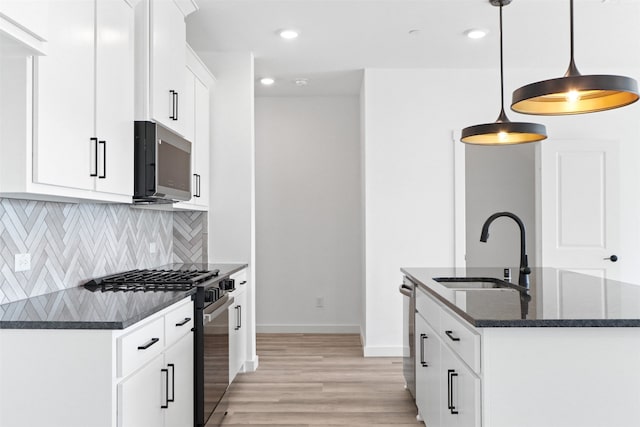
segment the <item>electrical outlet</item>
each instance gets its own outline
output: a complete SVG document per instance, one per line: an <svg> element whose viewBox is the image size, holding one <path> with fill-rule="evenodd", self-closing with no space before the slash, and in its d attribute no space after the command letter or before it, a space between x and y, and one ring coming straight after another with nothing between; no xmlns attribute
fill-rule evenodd
<svg viewBox="0 0 640 427"><path fill-rule="evenodd" d="M31 268L31 261L30 254L15 254L14 263L14 272L29 271Z"/></svg>
<svg viewBox="0 0 640 427"><path fill-rule="evenodd" d="M150 243L149 250L150 254L155 254L157 251L156 243L155 242L151 242L153 243Z"/></svg>
<svg viewBox="0 0 640 427"><path fill-rule="evenodd" d="M316 297L315 302L316 309L317 308L323 308L324 306L324 298L322 297Z"/></svg>

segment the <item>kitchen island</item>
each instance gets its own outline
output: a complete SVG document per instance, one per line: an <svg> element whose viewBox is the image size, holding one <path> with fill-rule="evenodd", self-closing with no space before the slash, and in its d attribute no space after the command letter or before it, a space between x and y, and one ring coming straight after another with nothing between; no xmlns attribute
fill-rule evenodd
<svg viewBox="0 0 640 427"><path fill-rule="evenodd" d="M449 287L447 282L437 282L432 279L470 277L503 278L503 269L402 268L406 286L415 287L416 401L420 414L428 426L539 427L603 426L622 427L640 426L640 287L633 285L567 271L547 268L533 269L530 277L531 287L526 293L511 287L480 289L464 289L464 283Z"/></svg>

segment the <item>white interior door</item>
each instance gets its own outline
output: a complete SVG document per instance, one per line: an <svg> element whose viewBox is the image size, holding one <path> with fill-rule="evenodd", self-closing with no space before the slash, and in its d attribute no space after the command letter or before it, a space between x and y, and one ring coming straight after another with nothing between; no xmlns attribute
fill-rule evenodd
<svg viewBox="0 0 640 427"><path fill-rule="evenodd" d="M604 278L616 278L618 274L618 266L625 261L624 254L619 253L619 167L619 144L615 141L589 140L569 140L565 141L548 141L540 145L539 209L540 223L538 227L541 239L541 265L563 268ZM620 261L614 262L609 258L614 254ZM567 283L569 287L574 285Z"/></svg>

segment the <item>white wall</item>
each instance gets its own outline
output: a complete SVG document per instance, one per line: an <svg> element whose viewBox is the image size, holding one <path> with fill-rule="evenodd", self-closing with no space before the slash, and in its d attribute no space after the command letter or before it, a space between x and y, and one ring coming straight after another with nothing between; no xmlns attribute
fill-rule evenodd
<svg viewBox="0 0 640 427"><path fill-rule="evenodd" d="M250 286L247 290L247 298L251 308L247 313L247 333L248 337L246 369L253 370L258 364L255 343L255 290L256 286L255 265L254 146L254 78L253 55L249 53L213 53L201 52L199 56L216 77L216 84L211 95L211 139L212 143L210 153L211 168L209 226L209 261L217 263L249 263L248 273Z"/></svg>
<svg viewBox="0 0 640 427"><path fill-rule="evenodd" d="M364 160L365 176L366 254L365 276L366 284L366 328L363 332L366 356L402 355L402 300L398 288L402 278L400 267L433 266L450 266L454 264L454 150L453 131L483 119L475 112L477 104L468 101L468 93L476 93L479 99L485 99L498 84L491 85L495 72L484 70L410 70L366 69L365 73L362 100L365 124ZM494 121L497 111L491 110L484 119Z"/></svg>
<svg viewBox="0 0 640 427"><path fill-rule="evenodd" d="M258 332L359 332L361 305L362 270L360 141L359 108L357 97L262 97L256 99L256 213L257 273L261 284L257 291L257 316ZM324 299L324 308L316 308L316 298Z"/></svg>
<svg viewBox="0 0 640 427"><path fill-rule="evenodd" d="M536 265L535 252L536 235L535 222L535 144L524 144L515 146L493 147L466 145L466 262L469 267L487 266L496 267L518 267L520 252L520 232L517 224L509 218L498 218L490 225L488 242L484 243L479 241L483 223L490 215L497 212L508 211L517 215L525 225L527 242L527 251L530 266ZM513 280L517 280L517 270L511 269Z"/></svg>

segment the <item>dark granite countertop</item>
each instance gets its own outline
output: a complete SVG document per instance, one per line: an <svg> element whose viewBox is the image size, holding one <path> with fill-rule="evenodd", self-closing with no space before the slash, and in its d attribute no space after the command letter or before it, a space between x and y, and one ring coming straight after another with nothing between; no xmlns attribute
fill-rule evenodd
<svg viewBox="0 0 640 427"><path fill-rule="evenodd" d="M486 277L503 278L503 268L401 268L402 272L414 282L476 327L640 327L640 286L564 270L549 268L533 268L530 277L530 290L525 294L513 289L452 290L433 280L434 277ZM518 275L518 268L511 268L512 282L517 283Z"/></svg>
<svg viewBox="0 0 640 427"><path fill-rule="evenodd" d="M154 292L92 292L82 287L72 288L0 305L0 329L123 329L195 293L195 289L186 291ZM211 270L216 268L220 270L217 281L245 268L247 264L168 264L156 268L182 270L204 269Z"/></svg>

